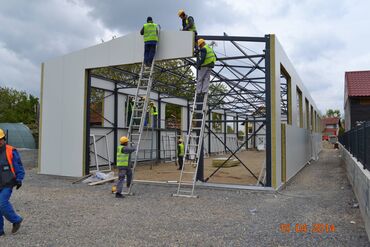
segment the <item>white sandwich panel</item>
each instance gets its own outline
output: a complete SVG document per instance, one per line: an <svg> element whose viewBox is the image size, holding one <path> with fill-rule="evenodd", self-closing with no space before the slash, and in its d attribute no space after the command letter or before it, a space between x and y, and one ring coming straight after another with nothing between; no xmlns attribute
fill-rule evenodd
<svg viewBox="0 0 370 247"><path fill-rule="evenodd" d="M67 176L83 176L83 165L85 151L84 147L85 133L85 70L89 68L104 67L112 65L119 65L137 63L142 61L143 55L143 42L142 37L137 32L123 37L88 48L57 58L45 62L44 70L42 104L41 108L42 116L40 150L41 148L40 167L40 173ZM157 54L157 59L162 60L169 59L173 59L192 56L193 48L193 32L162 31L160 36L161 42ZM153 98L158 95L154 94Z"/></svg>

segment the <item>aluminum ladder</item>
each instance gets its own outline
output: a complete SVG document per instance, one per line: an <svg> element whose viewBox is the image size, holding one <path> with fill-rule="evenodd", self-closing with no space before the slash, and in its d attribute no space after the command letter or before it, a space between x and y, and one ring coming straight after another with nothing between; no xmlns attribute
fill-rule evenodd
<svg viewBox="0 0 370 247"><path fill-rule="evenodd" d="M142 62L139 79L134 100L128 131L128 137L131 143L136 146L135 154L132 165L132 180L130 186L125 194L132 195L132 189L134 181L134 173L136 166L138 162L140 145L142 134L144 130L144 124L148 108L148 103L150 100L150 94L152 85L153 77L154 65L155 61L154 58L150 67L145 66L144 61Z"/></svg>
<svg viewBox="0 0 370 247"><path fill-rule="evenodd" d="M194 98L192 109L190 116L190 124L188 132L186 137L185 148L185 153L182 167L178 184L177 191L173 196L182 197L187 197L194 198L198 197L194 192L199 164L200 155L201 155L204 132L207 112L207 107L208 93L203 94L203 100L198 100L200 96L199 94L195 93ZM186 166L191 167L195 167L194 171L185 170ZM188 176L192 176L192 180L186 179L184 177ZM188 160L185 158L188 157Z"/></svg>

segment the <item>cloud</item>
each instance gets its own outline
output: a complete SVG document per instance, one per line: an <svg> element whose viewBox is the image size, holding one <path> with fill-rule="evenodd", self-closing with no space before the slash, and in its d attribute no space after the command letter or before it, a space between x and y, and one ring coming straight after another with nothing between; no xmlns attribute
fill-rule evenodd
<svg viewBox="0 0 370 247"><path fill-rule="evenodd" d="M117 1L111 0L57 0L45 1L37 0L29 1L25 0L9 1L1 0L0 21L2 25L0 32L0 79L1 83L38 94L40 69L40 63L45 60L99 43L101 39L108 40L114 35L122 35L140 30L147 16L152 16L164 29L179 30L181 22L177 15L178 9L183 9L194 17L200 34L221 35L225 32L230 35L251 36L262 36L268 33L275 33L291 61L323 113L328 107L343 109L343 94L344 72L351 70L362 70L370 68L370 52L366 49L370 40L370 34L366 31L370 25L370 18L367 18L370 2L359 0L304 0L298 1L276 0L206 0L202 1L166 0L147 1L143 0L130 1L126 0Z"/></svg>
<svg viewBox="0 0 370 247"><path fill-rule="evenodd" d="M1 1L0 22L2 26L0 30L1 44L0 48L3 56L0 56L0 84L28 91L39 96L40 70L40 64L47 59L67 53L93 45L99 42L101 38L106 39L110 39L114 32L113 29L105 27L102 23L88 15L89 7L78 1L28 1L24 0L20 1Z"/></svg>

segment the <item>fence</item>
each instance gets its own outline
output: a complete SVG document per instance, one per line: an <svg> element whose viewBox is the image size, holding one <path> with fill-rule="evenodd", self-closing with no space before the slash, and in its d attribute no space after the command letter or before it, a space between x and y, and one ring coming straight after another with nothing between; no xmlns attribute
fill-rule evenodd
<svg viewBox="0 0 370 247"><path fill-rule="evenodd" d="M362 163L365 169L370 170L370 120L357 127L346 132L339 137L339 141L357 160Z"/></svg>

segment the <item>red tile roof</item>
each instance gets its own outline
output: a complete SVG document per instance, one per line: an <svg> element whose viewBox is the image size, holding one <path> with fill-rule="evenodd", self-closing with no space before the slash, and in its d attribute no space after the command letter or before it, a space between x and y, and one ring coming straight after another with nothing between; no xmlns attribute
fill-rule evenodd
<svg viewBox="0 0 370 247"><path fill-rule="evenodd" d="M322 121L325 126L331 124L338 124L339 122L339 118L337 117L330 117L322 119Z"/></svg>
<svg viewBox="0 0 370 247"><path fill-rule="evenodd" d="M370 96L370 70L368 71L357 71L345 72L345 76L346 86L348 90L348 96Z"/></svg>

